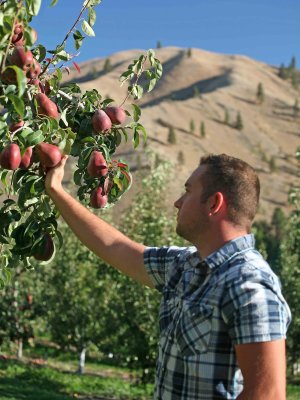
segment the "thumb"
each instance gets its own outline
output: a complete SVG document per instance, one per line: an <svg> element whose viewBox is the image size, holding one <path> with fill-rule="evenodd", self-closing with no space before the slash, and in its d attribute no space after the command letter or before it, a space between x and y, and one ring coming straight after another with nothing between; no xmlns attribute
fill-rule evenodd
<svg viewBox="0 0 300 400"><path fill-rule="evenodd" d="M60 163L60 165L64 167L68 158L68 155L64 155L61 160Z"/></svg>

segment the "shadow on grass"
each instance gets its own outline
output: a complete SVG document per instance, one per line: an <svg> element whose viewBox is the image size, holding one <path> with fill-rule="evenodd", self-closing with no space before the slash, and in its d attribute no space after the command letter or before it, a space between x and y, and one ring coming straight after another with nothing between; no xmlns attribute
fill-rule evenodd
<svg viewBox="0 0 300 400"><path fill-rule="evenodd" d="M5 361L0 363L0 369L1 373L0 378L0 400L8 399L19 400L70 400L75 398L62 393L64 392L64 386L51 377L44 376L40 368L32 367L25 370L20 368L17 364Z"/></svg>

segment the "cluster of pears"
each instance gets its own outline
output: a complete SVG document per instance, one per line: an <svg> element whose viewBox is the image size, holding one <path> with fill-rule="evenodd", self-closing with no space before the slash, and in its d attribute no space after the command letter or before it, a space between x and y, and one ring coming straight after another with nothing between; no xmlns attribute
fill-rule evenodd
<svg viewBox="0 0 300 400"><path fill-rule="evenodd" d="M108 194L112 186L112 182L109 180L108 173L108 167L105 159L103 155L100 151L95 150L91 154L87 168L87 172L89 176L95 178L106 177L103 186L99 186L92 191L90 198L90 206L94 208L101 208L105 207L108 201ZM94 133L97 134L108 134L113 125L119 125L124 123L126 119L126 113L123 108L110 106L105 108L104 110L100 109L95 111L91 120Z"/></svg>
<svg viewBox="0 0 300 400"><path fill-rule="evenodd" d="M49 83L43 76L41 65L34 57L31 51L25 48L24 26L17 20L14 30L11 42L13 47L10 55L6 61L6 67L11 67L16 66L23 71L28 85L35 85L34 96L37 115L43 117L51 117L58 120L60 116L56 103L47 96L51 92ZM62 157L62 153L57 145L53 143L42 142L26 148L22 150L14 139L18 137L18 132L24 129L25 121L19 118L10 122L9 129L11 135L10 143L6 144L0 153L0 167L7 170L28 169L35 163L39 163L40 171L45 171L58 165ZM109 174L110 164L108 165L102 152L95 149L90 156L87 167L87 173L90 177L99 179L99 186L92 191L90 197L90 206L94 208L102 208L106 206L108 202L108 195L112 187L113 183L109 178ZM109 106L105 108L96 110L91 117L91 123L94 135L104 135L109 134L114 125L119 125L124 123L126 119L126 111L121 107L117 107ZM47 232L43 232L42 246L38 246L41 250L35 253L34 256L37 260L46 261L50 259L55 251L52 236ZM1 75L1 80L8 84L16 84L17 80L17 75L14 68L6 68ZM35 42L37 39L37 34L34 30Z"/></svg>

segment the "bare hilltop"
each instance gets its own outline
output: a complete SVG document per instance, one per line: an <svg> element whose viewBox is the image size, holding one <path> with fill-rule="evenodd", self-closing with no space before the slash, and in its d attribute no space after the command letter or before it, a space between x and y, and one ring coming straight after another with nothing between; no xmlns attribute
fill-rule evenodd
<svg viewBox="0 0 300 400"><path fill-rule="evenodd" d="M155 89L137 103L142 107L142 122L148 132L148 147L156 152L160 158L172 161L176 170L176 181L171 183L170 198L172 202L183 189L183 185L188 175L196 166L201 155L212 153L226 153L243 159L255 167L260 176L262 188L261 201L258 217L270 219L276 206L288 210L288 191L297 179L297 165L294 152L300 143L300 113L295 111L295 103L300 94L289 81L280 78L278 68L240 55L222 55L194 48L188 49L173 47L156 49L156 57L162 62L164 70L163 76ZM114 98L119 105L124 98L127 90L118 83L119 76L126 70L129 63L143 52L142 50L130 50L114 54L105 59L94 59L80 64L81 74L73 69L65 80L78 83L83 90L97 89L103 96ZM119 155L134 168L137 161L137 156L131 145L127 145ZM263 87L263 101L259 101L257 94L259 83ZM239 112L243 126L237 127L237 118ZM170 143L170 129L175 138L176 143ZM139 151L143 165L143 150L142 145ZM125 107L131 108L129 102Z"/></svg>

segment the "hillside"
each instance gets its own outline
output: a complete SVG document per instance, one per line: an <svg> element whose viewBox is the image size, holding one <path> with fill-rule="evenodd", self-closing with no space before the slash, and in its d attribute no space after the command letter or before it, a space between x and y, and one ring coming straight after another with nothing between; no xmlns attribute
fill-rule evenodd
<svg viewBox="0 0 300 400"><path fill-rule="evenodd" d="M278 77L278 69L244 56L217 54L193 48L188 58L186 49L170 47L156 50L156 55L163 64L164 70L163 77L154 91L144 96L139 105L143 108L142 121L148 132L148 147L158 153L162 159L167 159L177 163L179 152L183 151L184 163L178 167L178 172L170 190L170 198L171 204L182 191L183 185L188 175L196 166L201 155L209 153L225 153L242 158L255 167L259 173L262 187L261 203L258 217L270 218L275 207L287 208L287 197L290 186L296 181L297 167L294 155L300 139L300 117L294 115L293 106L299 94L290 83ZM110 73L104 71L105 59L96 59L80 64L81 73L72 70L66 80L79 83L83 90L95 88L103 95L113 97L118 104L124 99L125 89L120 87L118 80L120 74L126 70L129 63L143 51L137 50L130 50L111 55L109 59L111 67ZM238 130L231 126L224 124L224 116L227 108L231 125L235 123L238 110L241 114L244 126L243 130ZM120 155L134 167L137 160L136 152L132 152L132 147L127 145ZM260 106L256 101L257 86L261 81L265 95L265 101ZM175 128L176 144L170 145L167 139L170 125ZM206 135L203 139L200 134L200 123L205 122ZM195 127L194 134L190 130L191 120ZM124 207L126 200L122 204L115 207ZM133 195L128 193L128 199Z"/></svg>

